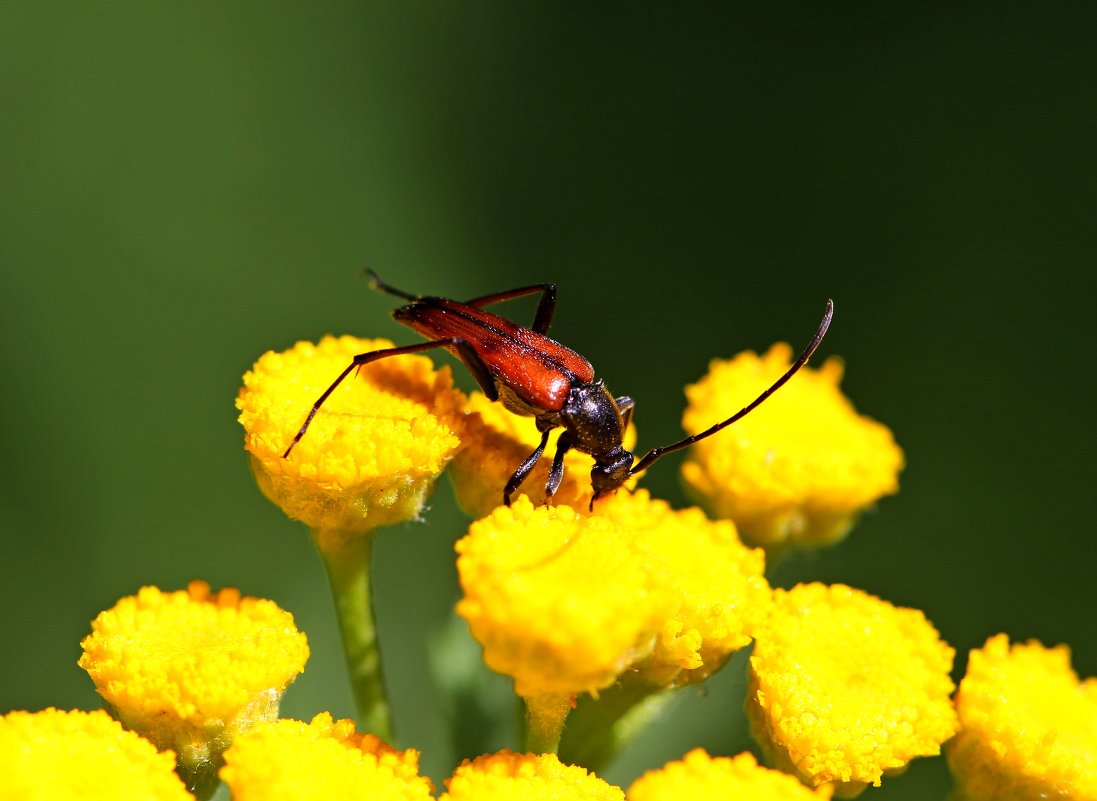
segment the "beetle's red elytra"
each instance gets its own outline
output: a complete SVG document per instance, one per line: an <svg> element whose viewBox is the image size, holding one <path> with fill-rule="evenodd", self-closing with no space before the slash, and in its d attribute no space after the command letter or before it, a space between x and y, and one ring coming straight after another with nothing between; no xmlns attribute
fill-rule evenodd
<svg viewBox="0 0 1097 801"><path fill-rule="evenodd" d="M555 493L563 479L564 455L572 448L593 456L591 508L598 498L616 491L632 476L647 469L661 457L709 437L750 413L805 365L822 340L833 318L834 304L828 299L823 317L810 343L785 374L739 412L701 432L664 447L652 449L638 460L621 443L635 404L630 396L613 397L585 357L546 336L556 307L556 285L548 283L517 288L461 302L444 298L409 294L386 284L370 269L370 287L410 302L394 311L392 317L426 337L426 342L358 354L313 405L301 427L282 456L286 459L306 432L313 418L336 387L354 370L378 359L444 347L465 364L485 395L518 415L534 417L541 436L539 445L514 471L502 493L506 505L543 455L551 429L562 428L545 487L546 503ZM540 293L533 324L529 329L483 309L487 305Z"/></svg>

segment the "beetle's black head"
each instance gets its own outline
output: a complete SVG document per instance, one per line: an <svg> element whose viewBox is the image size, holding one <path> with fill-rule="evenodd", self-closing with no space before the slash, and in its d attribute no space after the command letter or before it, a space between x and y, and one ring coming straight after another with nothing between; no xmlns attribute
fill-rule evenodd
<svg viewBox="0 0 1097 801"><path fill-rule="evenodd" d="M591 503L604 495L610 494L620 488L628 478L633 464L633 455L622 447L619 447L597 458L594 466L591 471L591 481L594 494Z"/></svg>

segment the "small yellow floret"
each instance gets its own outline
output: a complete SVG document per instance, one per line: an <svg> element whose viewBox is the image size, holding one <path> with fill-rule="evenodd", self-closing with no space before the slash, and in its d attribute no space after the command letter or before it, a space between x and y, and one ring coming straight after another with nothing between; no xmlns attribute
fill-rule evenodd
<svg viewBox="0 0 1097 801"><path fill-rule="evenodd" d="M393 346L390 341L327 336L317 344L300 342L287 352L266 352L246 375L236 402L253 471L262 492L288 514L313 528L357 532L416 518L434 483L458 447L459 411L465 396L453 387L450 369L435 371L428 357L409 355L381 359L348 376L324 403L305 434L286 459L282 455L305 420L313 404L358 354Z"/></svg>
<svg viewBox="0 0 1097 801"><path fill-rule="evenodd" d="M504 750L495 754L481 756L472 761L466 760L446 782L447 791L438 801L572 801L624 801L624 793L581 767L562 764L554 754L537 755L519 754Z"/></svg>
<svg viewBox="0 0 1097 801"><path fill-rule="evenodd" d="M92 621L92 632L81 644L84 652L78 663L89 673L100 695L126 727L139 732L162 748L173 748L184 765L204 763L215 757L236 734L258 721L276 719L282 692L304 668L309 652L305 635L296 630L292 616L268 600L243 597L234 588L212 593L205 582L194 581L186 591L164 592L154 587L144 587L134 596L126 597Z"/></svg>
<svg viewBox="0 0 1097 801"><path fill-rule="evenodd" d="M848 586L813 583L775 592L770 619L757 636L751 662L747 709L753 733L777 767L797 774L811 786L834 782L838 796L854 796L868 784L879 785L883 774L900 771L915 757L939 754L941 744L956 731L956 716L949 697L954 687L949 676L954 653L920 611L898 607Z"/></svg>
<svg viewBox="0 0 1097 801"><path fill-rule="evenodd" d="M804 368L753 412L723 431L692 446L681 471L688 490L715 516L734 520L745 542L770 548L825 545L843 538L860 512L883 496L897 492L903 455L886 426L859 415L839 388L843 363L832 357L817 369ZM762 357L747 351L730 360L714 360L705 378L685 390L689 402L682 425L691 435L706 429L751 400L783 374L791 365L792 349L786 344L775 345Z"/></svg>
<svg viewBox="0 0 1097 801"><path fill-rule="evenodd" d="M788 774L759 766L751 753L743 753L733 758L710 756L702 749L694 749L680 761L669 763L661 769L647 772L632 784L627 793L628 801L728 801L735 799L758 801L825 801L831 797L832 791L829 786L810 789Z"/></svg>
<svg viewBox="0 0 1097 801"><path fill-rule="evenodd" d="M449 471L459 505L470 517L479 518L485 516L501 504L503 489L514 472L539 444L541 435L537 430L534 418L517 415L507 410L502 403L489 401L482 393L474 392L467 399L461 447ZM564 457L564 478L553 500L557 504L585 510L589 507L592 494L590 474L594 462L591 456L571 449ZM519 488L536 503L543 503L545 482L562 428L552 431L542 459ZM624 447L631 448L635 441L635 427L630 425L624 436ZM626 486L634 486L636 479L631 479Z"/></svg>
<svg viewBox="0 0 1097 801"><path fill-rule="evenodd" d="M288 719L261 725L239 737L225 753L225 765L219 774L231 790L234 801L278 801L285 799L327 801L331 799L375 799L379 801L431 801L432 784L418 773L418 752L411 750L401 751L386 745L374 735L356 733L352 720L333 721L329 713L321 713L308 723Z"/></svg>
<svg viewBox="0 0 1097 801"><path fill-rule="evenodd" d="M465 596L457 608L482 646L490 668L514 678L519 696L592 694L612 684L626 669L638 668L646 681L661 686L699 680L721 666L731 652L747 644L768 603L770 589L762 576L764 556L741 545L730 523L709 521L697 510L676 511L642 491L620 493L602 503L592 516L566 506L536 507L525 496L472 525L467 536L458 543L458 569Z"/></svg>
<svg viewBox="0 0 1097 801"><path fill-rule="evenodd" d="M62 711L52 708L36 713L14 711L0 717L0 798L24 801L52 801L56 799L82 799L89 801L194 801L174 770L176 757L169 751L159 753L151 743L132 732L126 731L104 712Z"/></svg>
<svg viewBox="0 0 1097 801"><path fill-rule="evenodd" d="M1080 681L1070 664L1070 653L1066 645L1048 649L1036 641L1011 646L1005 634L990 638L982 649L971 651L966 677L961 682L956 701L962 730L947 748L949 765L968 801L1024 801L1054 798L1097 801L1097 677Z"/></svg>

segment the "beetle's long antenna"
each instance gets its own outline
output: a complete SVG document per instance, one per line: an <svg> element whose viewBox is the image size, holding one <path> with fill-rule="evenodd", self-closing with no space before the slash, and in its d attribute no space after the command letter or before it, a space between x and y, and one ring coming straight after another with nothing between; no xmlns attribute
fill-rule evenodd
<svg viewBox="0 0 1097 801"><path fill-rule="evenodd" d="M383 282L378 275L373 269L367 267L363 269L363 274L369 278L370 288L374 290L383 292L412 302L420 300L422 296L405 292Z"/></svg>
<svg viewBox="0 0 1097 801"><path fill-rule="evenodd" d="M822 320L812 340L790 369L753 401L734 415L704 431L667 446L653 449L643 456L629 471L629 476L642 472L663 456L689 446L716 433L739 420L756 408L785 383L801 368L805 365L820 343L827 331L833 317L834 307L833 301L828 299Z"/></svg>

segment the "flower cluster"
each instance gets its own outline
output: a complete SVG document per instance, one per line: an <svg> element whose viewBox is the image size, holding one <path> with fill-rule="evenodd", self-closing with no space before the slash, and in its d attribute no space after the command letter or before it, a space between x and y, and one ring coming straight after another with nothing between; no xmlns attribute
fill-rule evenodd
<svg viewBox="0 0 1097 801"><path fill-rule="evenodd" d="M531 472L512 506L499 505L504 484L543 440L534 423L477 394L467 397L425 357L400 355L355 368L355 355L392 347L384 341L331 337L260 357L236 399L250 463L262 493L308 526L329 573L359 713L358 724L320 711L308 722L279 718L280 700L309 658L306 637L274 602L195 582L176 592L146 586L95 617L79 662L104 700L105 712L15 711L0 718L0 797L207 799L223 781L236 800L358 798L428 801L437 789L419 770L419 752L394 745L369 587L373 536L379 527L419 518L438 476L449 466L460 504L474 520L456 546L462 596L456 606L490 669L509 677L526 710L522 746L465 760L438 788L441 799L656 801L686 798L821 799L852 796L903 771L913 759L947 752L960 801L1059 797L1097 800L1097 683L1074 675L1066 649L1011 643L1001 634L973 653L957 693L950 678L954 652L923 614L844 585L811 583L775 590L765 578L766 563L795 547L819 547L842 538L865 508L895 490L904 458L885 426L858 415L837 389L842 366L832 358L817 370L806 368L748 418L693 448L682 477L703 508L675 509L634 484L591 505L590 457L572 451L563 459L564 479L552 503L544 503L545 464ZM717 757L698 749L619 788L598 776L598 769L651 721L671 690L703 682L751 644L745 714L767 767L749 753ZM787 369L792 349L779 344L763 355L741 354L689 388L684 426L695 433L726 417L728 398L751 399Z"/></svg>

